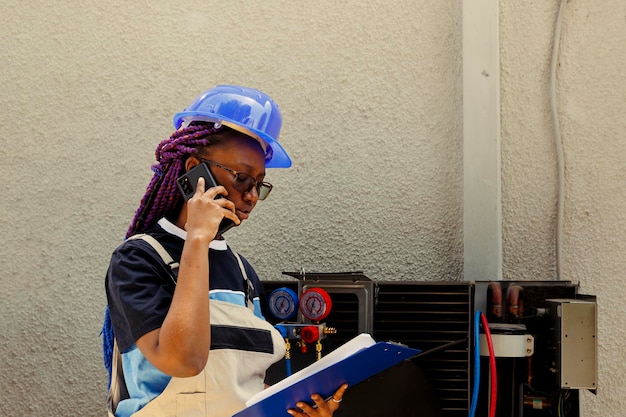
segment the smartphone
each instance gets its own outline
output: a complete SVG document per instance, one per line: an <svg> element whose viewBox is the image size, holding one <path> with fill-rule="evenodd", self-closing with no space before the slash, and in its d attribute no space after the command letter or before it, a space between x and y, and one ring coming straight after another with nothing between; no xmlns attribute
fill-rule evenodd
<svg viewBox="0 0 626 417"><path fill-rule="evenodd" d="M182 194L185 201L188 201L195 193L199 177L203 177L205 182L205 190L218 185L206 164L200 163L177 179L177 184ZM220 236L236 224L230 219L224 218L221 222L216 236ZM221 194L215 198L224 198Z"/></svg>

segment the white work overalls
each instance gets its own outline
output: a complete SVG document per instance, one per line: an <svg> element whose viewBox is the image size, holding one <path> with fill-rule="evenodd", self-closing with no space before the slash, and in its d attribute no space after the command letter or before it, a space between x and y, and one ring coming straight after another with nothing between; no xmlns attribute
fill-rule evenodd
<svg viewBox="0 0 626 417"><path fill-rule="evenodd" d="M249 308L211 299L211 324L232 325L266 330L271 332L273 344L273 353L254 352L231 349L211 350L204 370L194 377L182 378L173 377L162 393L133 415L135 417L229 417L245 407L245 401L263 389L265 372L269 366L282 358L285 352L285 343L279 332L274 329L269 323L255 316Z"/></svg>
<svg viewBox="0 0 626 417"><path fill-rule="evenodd" d="M285 355L285 343L279 332L269 323L255 315L252 303L248 301L248 307L217 300L210 300L210 318L212 326L231 326L248 329L253 332L269 333L273 347L264 351L239 350L235 348L211 350L204 370L194 377L183 378L173 377L162 393L148 403L131 417L230 417L245 407L245 403L250 397L264 389L264 379L267 368ZM113 359L113 370L111 386L108 401L110 417L114 416L113 412L119 402L121 366L121 357L115 344ZM238 258L244 279L248 280L243 266Z"/></svg>

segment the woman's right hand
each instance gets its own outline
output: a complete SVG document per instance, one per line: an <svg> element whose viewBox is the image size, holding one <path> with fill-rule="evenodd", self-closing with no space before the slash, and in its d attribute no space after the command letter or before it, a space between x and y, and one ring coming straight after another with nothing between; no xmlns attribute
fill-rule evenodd
<svg viewBox="0 0 626 417"><path fill-rule="evenodd" d="M215 238L220 224L223 218L227 218L233 221L236 225L240 225L240 220L235 213L235 204L226 198L227 192L225 188L220 185L212 187L205 191L205 181L203 177L200 177L197 185L195 194L187 202L187 217L185 228L188 234L188 237L206 239L210 241Z"/></svg>

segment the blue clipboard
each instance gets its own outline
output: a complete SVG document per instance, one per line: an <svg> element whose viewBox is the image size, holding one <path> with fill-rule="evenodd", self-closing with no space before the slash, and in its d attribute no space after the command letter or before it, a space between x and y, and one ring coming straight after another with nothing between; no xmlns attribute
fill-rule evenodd
<svg viewBox="0 0 626 417"><path fill-rule="evenodd" d="M296 409L295 403L301 401L309 402L312 394L317 393L324 398L328 398L344 383L348 383L349 387L365 380L380 372L416 355L422 351L391 342L378 342L314 374L287 387L233 415L233 417L275 417L279 416L292 417L287 411L288 408Z"/></svg>

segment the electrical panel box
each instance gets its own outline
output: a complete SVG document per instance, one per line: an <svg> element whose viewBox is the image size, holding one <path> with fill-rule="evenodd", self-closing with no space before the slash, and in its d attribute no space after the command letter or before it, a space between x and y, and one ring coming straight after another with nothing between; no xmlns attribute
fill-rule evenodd
<svg viewBox="0 0 626 417"><path fill-rule="evenodd" d="M556 368L558 372L560 387L564 389L587 389L595 391L597 386L597 306L594 299L548 299L547 302L550 307L550 313L556 323L555 328L556 333L555 338L559 345L556 356Z"/></svg>

